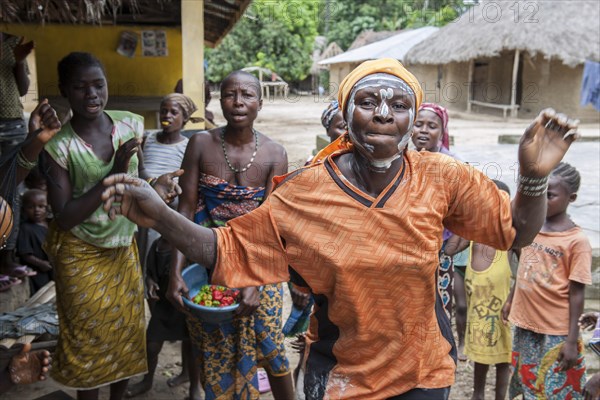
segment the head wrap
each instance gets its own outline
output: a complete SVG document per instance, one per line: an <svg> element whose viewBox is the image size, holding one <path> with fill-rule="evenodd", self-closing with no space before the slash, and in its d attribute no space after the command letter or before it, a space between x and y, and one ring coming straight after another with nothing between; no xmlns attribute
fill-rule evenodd
<svg viewBox="0 0 600 400"><path fill-rule="evenodd" d="M321 117L321 121L323 126L327 131L330 127L333 119L336 116L340 109L339 104L337 100L333 100L323 112Z"/></svg>
<svg viewBox="0 0 600 400"><path fill-rule="evenodd" d="M197 111L197 107L194 102L191 98L183 94L177 93L173 93L166 96L162 99L161 104L167 101L172 101L178 104L181 109L183 113L184 123L188 122L190 120L195 123L197 122L201 122L204 120L201 118L191 118L192 114Z"/></svg>
<svg viewBox="0 0 600 400"><path fill-rule="evenodd" d="M382 58L382 59L366 61L361 64L348 74L341 83L338 92L338 100L340 108L343 112L344 118L347 122L346 114L352 90L357 83L364 77L378 73L388 74L397 77L406 83L414 92L415 102L414 106L416 111L419 109L423 95L421 87L416 77L405 68L398 60L390 58ZM347 132L318 153L313 159L312 163L317 163L323 160L329 155L337 151L352 148L352 144L349 140ZM416 118L416 114L412 118Z"/></svg>
<svg viewBox="0 0 600 400"><path fill-rule="evenodd" d="M448 124L449 118L448 114L447 109L441 106L434 103L424 103L420 106L419 111L423 110L427 110L435 113L440 119L442 123L442 136L441 138L442 146L448 150L450 145L449 140L449 135Z"/></svg>
<svg viewBox="0 0 600 400"><path fill-rule="evenodd" d="M366 61L361 64L347 75L341 83L338 92L338 100L344 116L346 117L348 102L352 89L358 81L367 76L377 73L383 73L395 76L404 81L414 92L416 101L415 110L419 109L423 96L421 87L416 77L405 68L398 60L390 58L384 58L382 59Z"/></svg>

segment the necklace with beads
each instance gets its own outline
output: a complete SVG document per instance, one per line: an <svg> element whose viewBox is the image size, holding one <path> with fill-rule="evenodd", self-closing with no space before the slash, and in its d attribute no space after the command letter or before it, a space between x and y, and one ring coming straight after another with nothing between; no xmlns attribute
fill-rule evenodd
<svg viewBox="0 0 600 400"><path fill-rule="evenodd" d="M231 163L228 157L225 145L225 127L222 127L220 136L222 148L224 153L225 160L230 170L237 174L242 173L248 170L252 163L253 163L257 153L258 147L258 134L256 130L252 129L255 139L255 149L248 164L240 170L234 167Z"/></svg>

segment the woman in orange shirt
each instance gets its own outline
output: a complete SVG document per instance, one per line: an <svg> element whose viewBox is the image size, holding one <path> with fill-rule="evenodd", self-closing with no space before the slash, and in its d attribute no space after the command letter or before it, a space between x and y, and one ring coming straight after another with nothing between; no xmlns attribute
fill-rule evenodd
<svg viewBox="0 0 600 400"><path fill-rule="evenodd" d="M231 220L225 228L209 229L197 226L165 207L143 181L120 174L105 179L105 208L113 217L121 213L139 224L157 229L189 258L214 269L213 281L232 287L243 287L289 280L289 265L297 276L312 292L316 302L307 339L304 391L307 399L337 398L348 399L447 399L456 371L456 352L449 321L443 310L436 285L437 261L444 226L461 236L501 249L529 245L544 222L547 176L564 155L574 138L575 123L551 110L544 110L526 131L519 147L521 186L512 204L507 194L499 191L491 180L473 168L434 153L405 150L423 94L416 78L395 59L367 60L348 75L340 86L339 100L349 131L315 157L323 162L299 169L278 180L278 186L261 206L246 215ZM188 289L177 272L172 272L170 294L182 308L180 297L188 294Z"/></svg>

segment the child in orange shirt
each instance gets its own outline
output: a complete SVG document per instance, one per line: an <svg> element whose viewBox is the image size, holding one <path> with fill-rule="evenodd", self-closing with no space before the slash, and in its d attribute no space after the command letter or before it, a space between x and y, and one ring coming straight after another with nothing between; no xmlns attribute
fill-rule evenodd
<svg viewBox="0 0 600 400"><path fill-rule="evenodd" d="M514 325L512 363L514 370L508 395L512 399L520 394L524 394L524 399L550 398L555 399L580 399L585 381L585 368L582 343L579 337L578 317L583 313L584 291L585 285L591 284L591 245L581 229L567 215L568 205L576 199L580 183L580 176L576 169L569 164L561 162L551 173L547 189L548 203L545 223L531 245L522 249L515 287L503 309L503 318L510 314L508 318Z"/></svg>

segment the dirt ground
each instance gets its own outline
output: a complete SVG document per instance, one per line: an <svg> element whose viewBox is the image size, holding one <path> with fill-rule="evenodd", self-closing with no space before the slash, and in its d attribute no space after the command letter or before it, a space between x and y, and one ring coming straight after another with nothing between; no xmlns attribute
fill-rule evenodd
<svg viewBox="0 0 600 400"><path fill-rule="evenodd" d="M320 116L329 99L306 96L285 100L266 101L256 123L255 127L283 145L287 150L291 169L302 165L315 147L315 135L325 133L320 123ZM450 130L456 147L459 151L462 146L484 146L497 144L497 136L501 134L521 134L530 121L523 120L511 120L505 121L498 117L482 116L468 116L458 113L451 113ZM174 388L169 388L165 382L168 378L179 373L181 357L178 343L166 343L160 355L153 390L136 398L145 400L164 399L183 399L187 394L187 384ZM473 368L471 363L463 362L458 365L456 379L456 383L452 388L450 400L463 400L471 398ZM33 399L61 388L54 382L50 380L45 382L18 388L1 397L9 399ZM581 133L586 136L598 136L600 129L596 123L582 126ZM491 368L488 374L487 398L493 398L495 370ZM218 124L224 123L216 97L208 108L215 113ZM598 358L589 353L585 359L593 361L587 365L597 372L598 368ZM587 299L586 310L600 309L598 299ZM289 315L291 301L286 288L284 319ZM297 364L297 355L288 347L291 367ZM598 187L596 183L591 198L598 199ZM104 388L101 392L101 399L108 399L108 391ZM273 399L269 392L260 398L264 399ZM593 163L594 175L598 176L598 168ZM595 199L591 206L598 210L598 203ZM73 391L65 390L69 395L76 397ZM598 232L594 225L590 230ZM591 336L586 334L585 339Z"/></svg>

